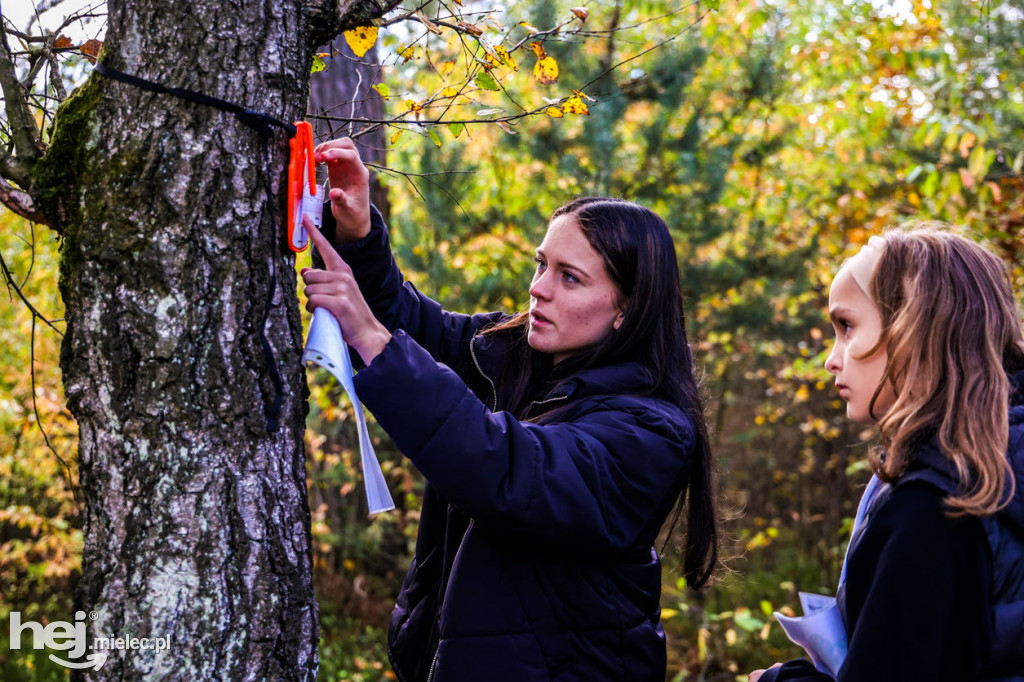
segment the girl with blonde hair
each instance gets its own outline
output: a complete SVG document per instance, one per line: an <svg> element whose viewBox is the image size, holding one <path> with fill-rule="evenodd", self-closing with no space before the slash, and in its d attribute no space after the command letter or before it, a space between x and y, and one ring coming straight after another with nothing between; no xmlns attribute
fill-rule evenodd
<svg viewBox="0 0 1024 682"><path fill-rule="evenodd" d="M829 312L837 339L825 366L834 376L850 420L879 427L880 445L868 457L874 474L860 502L836 602L847 634L848 651L836 677L839 681L974 680L1024 680L1024 340L1006 266L992 252L934 222L876 236L840 269L830 289ZM834 679L803 658L750 673L750 682Z"/></svg>

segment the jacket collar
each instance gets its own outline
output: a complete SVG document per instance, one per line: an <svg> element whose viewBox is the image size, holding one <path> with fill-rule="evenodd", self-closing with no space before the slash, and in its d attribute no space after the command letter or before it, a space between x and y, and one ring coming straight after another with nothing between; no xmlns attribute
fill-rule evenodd
<svg viewBox="0 0 1024 682"><path fill-rule="evenodd" d="M538 399L537 403L583 397L589 395L628 394L647 394L652 391L653 383L638 362L626 362L618 364L585 369L555 384ZM470 341L470 351L478 370L494 386L501 368L504 355L509 351L512 341L509 334L478 334Z"/></svg>

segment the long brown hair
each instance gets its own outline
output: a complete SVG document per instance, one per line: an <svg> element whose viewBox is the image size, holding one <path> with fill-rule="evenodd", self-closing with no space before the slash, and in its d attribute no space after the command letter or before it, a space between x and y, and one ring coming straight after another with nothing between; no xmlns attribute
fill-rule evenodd
<svg viewBox="0 0 1024 682"><path fill-rule="evenodd" d="M885 481L903 474L922 440L936 436L940 451L955 464L963 490L946 499L951 515L991 515L1007 503L1014 487L1007 455L1009 400L1012 388L1008 374L1024 369L1024 339L1006 265L994 254L972 240L949 231L943 222L915 223L887 233L871 278L871 295L879 309L883 329L875 349L885 348L888 356L883 378L873 397L870 411L887 384L896 394L895 403L879 421L883 451L871 454L873 467Z"/></svg>
<svg viewBox="0 0 1024 682"><path fill-rule="evenodd" d="M691 588L706 584L717 564L718 533L709 438L703 406L687 336L678 265L671 236L664 221L649 209L625 200L606 197L580 197L555 210L551 220L566 214L575 217L590 245L598 252L608 273L625 300L623 323L595 347L575 354L552 367L549 357L527 346L528 315L520 315L484 333L511 333L514 344L497 383L499 405L520 417L543 423L557 418L559 408L531 415L528 392L540 376L553 382L590 368L630 361L638 363L649 384L647 394L658 395L679 406L694 424L696 439L694 463L673 515L672 528L686 509L686 537L683 550L683 574Z"/></svg>

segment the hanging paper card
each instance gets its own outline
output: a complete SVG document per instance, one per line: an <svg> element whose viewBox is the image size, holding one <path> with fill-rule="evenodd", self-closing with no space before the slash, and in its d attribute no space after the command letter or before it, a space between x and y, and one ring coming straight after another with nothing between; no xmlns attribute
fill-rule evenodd
<svg viewBox="0 0 1024 682"><path fill-rule="evenodd" d="M797 617L789 617L776 611L774 614L790 640L804 648L817 670L835 678L847 655L847 635L835 597L800 592L799 596L805 615Z"/></svg>
<svg viewBox="0 0 1024 682"><path fill-rule="evenodd" d="M353 383L353 372L350 356L337 320L328 310L315 307L302 358L304 362L316 364L328 370L341 384L349 396L355 412L366 491L370 512L376 513L393 509L394 504L369 437L365 417Z"/></svg>

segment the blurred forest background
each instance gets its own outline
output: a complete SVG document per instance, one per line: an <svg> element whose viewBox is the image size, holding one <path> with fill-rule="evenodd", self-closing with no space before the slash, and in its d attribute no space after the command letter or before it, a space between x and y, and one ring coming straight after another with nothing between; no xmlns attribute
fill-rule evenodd
<svg viewBox="0 0 1024 682"><path fill-rule="evenodd" d="M461 100L444 89L463 48L459 34L433 33L426 25L382 30L374 52L382 65L372 83L385 116L422 124L386 127L378 201L386 202L397 257L410 281L454 311L517 309L527 306L533 254L553 209L581 193L634 198L665 217L677 243L691 337L704 379L725 519L722 566L712 587L696 595L684 589L672 537L665 551L663 621L669 642L669 680L743 680L747 671L798 654L770 615L775 610L799 609L797 591L833 592L859 491L868 478L863 458L874 434L849 423L823 363L832 342L825 312L830 276L872 233L915 219L947 220L992 246L1010 265L1018 295L1024 290L1024 1L997 1L743 0L685 5L654 2L522 0L504 5L463 0L494 44L513 45L575 16L576 25L543 43L560 70L557 82L542 85L532 72L539 57L524 46L488 72L498 87ZM39 621L69 619L82 542L75 490L76 425L65 410L58 363L61 336L33 315L12 289L0 305L0 626L5 633L10 610ZM369 518L358 465L358 441L347 398L325 372L310 373L312 395L307 437L308 478L322 624L321 680L391 680L384 639L387 617L412 553L422 480L373 423L376 446L399 509ZM0 252L14 282L46 319L61 318L57 279L58 246L49 232L0 211ZM41 650L9 651L0 651L0 680L55 680L67 677ZM562 97L582 89L589 115L543 110L544 98ZM433 125L443 111L448 120L511 117L504 122ZM425 16L437 16L446 6L435 1L419 7ZM353 58L325 58L326 74ZM336 133L365 131L333 121Z"/></svg>

